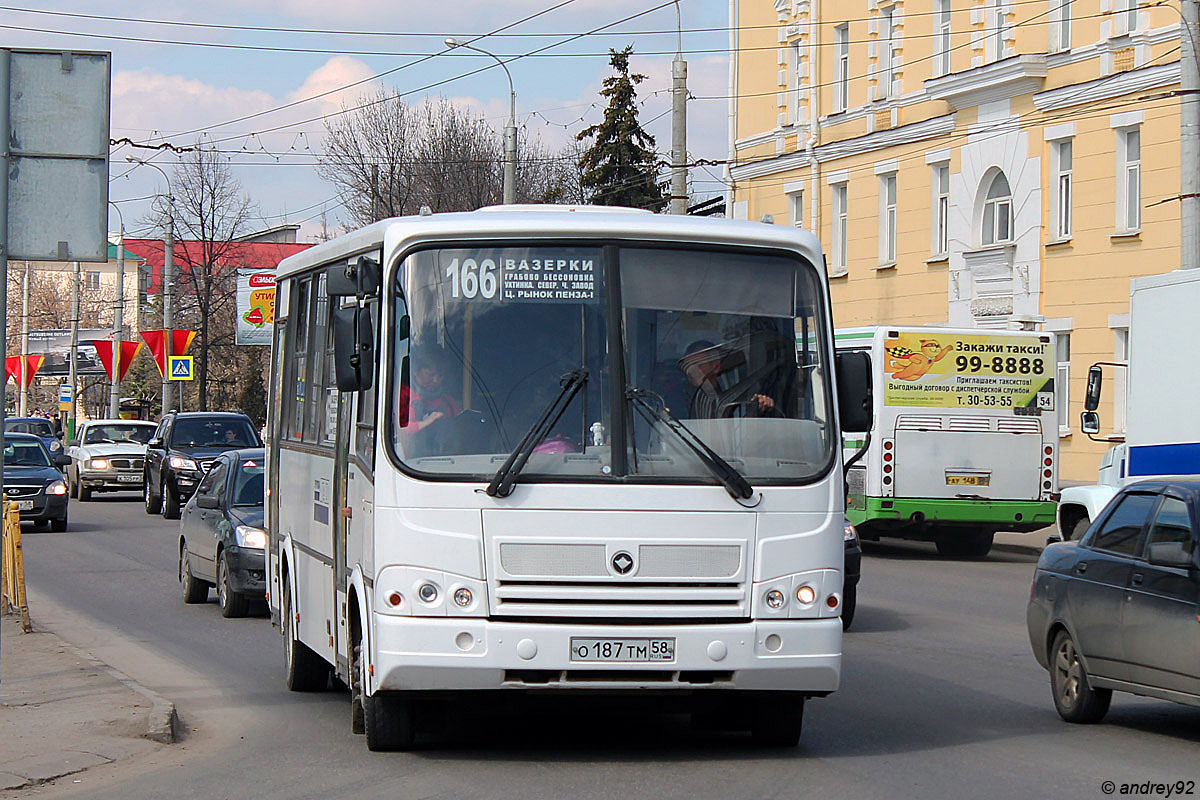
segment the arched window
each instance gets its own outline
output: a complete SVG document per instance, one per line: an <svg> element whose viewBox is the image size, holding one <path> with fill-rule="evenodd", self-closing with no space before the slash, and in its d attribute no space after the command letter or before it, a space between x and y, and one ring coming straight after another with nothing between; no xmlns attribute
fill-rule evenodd
<svg viewBox="0 0 1200 800"><path fill-rule="evenodd" d="M982 221L982 242L985 246L1012 241L1013 236L1012 205L1011 189L1008 182L1002 172L996 172L988 186L985 196Z"/></svg>

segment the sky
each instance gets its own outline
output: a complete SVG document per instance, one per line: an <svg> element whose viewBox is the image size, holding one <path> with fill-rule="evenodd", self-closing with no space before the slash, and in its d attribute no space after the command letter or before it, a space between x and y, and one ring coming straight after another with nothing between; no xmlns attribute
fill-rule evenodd
<svg viewBox="0 0 1200 800"><path fill-rule="evenodd" d="M325 227L336 233L344 223L335 188L318 176L314 164L320 153L327 119L382 87L400 90L409 104L440 95L484 117L499 133L508 115L509 83L496 60L460 49L447 53L446 37L469 41L506 61L516 91L518 125L555 151L586 126L602 119L601 82L609 75L608 48L634 47L631 69L648 77L638 88L641 120L664 155L670 148L670 64L678 43L676 3L660 0L464 0L448 4L421 0L208 0L198 3L97 0L7 6L0 0L0 27L6 47L110 51L112 55L111 137L141 145L216 146L258 211L257 225L301 224L300 241L311 241ZM684 57L688 64L688 149L692 159L724 159L727 153L728 11L722 0L678 0ZM158 235L149 222L150 198L164 191L164 177L156 170L127 162L129 156L150 160L170 172L176 157L168 152L121 144L110 153L110 192L130 237ZM722 191L720 166L692 170L692 193L703 198ZM118 230L118 215L110 208L109 229Z"/></svg>

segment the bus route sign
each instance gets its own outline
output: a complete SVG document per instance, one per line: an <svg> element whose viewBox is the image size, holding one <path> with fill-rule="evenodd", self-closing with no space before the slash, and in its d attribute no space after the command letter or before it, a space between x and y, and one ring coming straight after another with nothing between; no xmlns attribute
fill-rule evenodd
<svg viewBox="0 0 1200 800"><path fill-rule="evenodd" d="M1055 355L1053 337L1047 336L982 335L932 332L926 329L919 332L900 331L885 341L883 365L884 399L885 405L951 408L1014 409L1020 414L1054 410L1054 387Z"/></svg>

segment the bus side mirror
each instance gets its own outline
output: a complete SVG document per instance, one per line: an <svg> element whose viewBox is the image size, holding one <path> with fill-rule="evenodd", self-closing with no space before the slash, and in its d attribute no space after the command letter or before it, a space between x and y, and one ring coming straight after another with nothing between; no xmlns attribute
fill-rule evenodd
<svg viewBox="0 0 1200 800"><path fill-rule="evenodd" d="M1091 435L1098 434L1100 430L1100 422L1098 413L1094 411L1085 411L1081 413L1081 431L1086 434Z"/></svg>
<svg viewBox="0 0 1200 800"><path fill-rule="evenodd" d="M374 347L374 333L370 314L367 309L355 305L336 308L333 313L333 326L335 377L338 391L351 392L369 389L373 383L375 358Z"/></svg>
<svg viewBox="0 0 1200 800"><path fill-rule="evenodd" d="M835 360L838 394L838 405L842 431L854 433L869 432L872 426L872 376L870 355L866 352L850 351L836 354Z"/></svg>
<svg viewBox="0 0 1200 800"><path fill-rule="evenodd" d="M367 256L360 256L345 264L336 264L326 269L326 295L339 297L354 296L364 297L378 294L381 281L381 270L378 262Z"/></svg>
<svg viewBox="0 0 1200 800"><path fill-rule="evenodd" d="M1102 373L1102 368L1098 365L1093 365L1089 368L1088 375L1084 407L1087 412L1095 412L1099 405L1103 380Z"/></svg>

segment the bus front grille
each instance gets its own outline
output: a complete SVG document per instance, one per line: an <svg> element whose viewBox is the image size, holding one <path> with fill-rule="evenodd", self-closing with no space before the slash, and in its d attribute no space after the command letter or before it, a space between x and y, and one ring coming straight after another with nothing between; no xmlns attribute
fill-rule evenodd
<svg viewBox="0 0 1200 800"><path fill-rule="evenodd" d="M745 618L750 614L745 585L739 582L713 582L699 583L604 581L600 582L499 580L495 582L492 610L495 615L531 618L664 618L683 619L706 618L716 619Z"/></svg>

